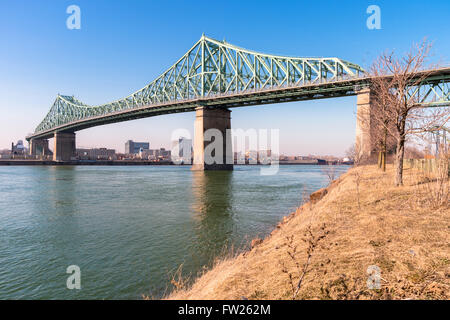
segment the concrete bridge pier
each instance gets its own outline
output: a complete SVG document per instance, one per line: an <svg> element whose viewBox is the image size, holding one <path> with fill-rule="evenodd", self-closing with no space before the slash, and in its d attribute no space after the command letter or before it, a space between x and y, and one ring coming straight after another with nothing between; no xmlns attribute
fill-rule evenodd
<svg viewBox="0 0 450 320"><path fill-rule="evenodd" d="M372 105L374 93L369 88L365 88L357 92L357 111L356 134L356 140L355 147L360 159L365 161L370 160L373 155L373 136L372 131L374 127L374 120L372 114Z"/></svg>
<svg viewBox="0 0 450 320"><path fill-rule="evenodd" d="M234 158L232 152L231 127L231 119L230 115L231 111L227 109L210 109L206 107L196 107L196 118L194 128L194 144L193 153L194 162L191 170L233 170L233 162Z"/></svg>
<svg viewBox="0 0 450 320"><path fill-rule="evenodd" d="M76 146L75 133L65 132L56 132L54 135L54 144L53 157L53 161L69 161L74 159L76 155Z"/></svg>
<svg viewBox="0 0 450 320"><path fill-rule="evenodd" d="M30 143L29 154L35 156L41 156L50 155L49 144L49 143L48 139L32 139L28 142Z"/></svg>

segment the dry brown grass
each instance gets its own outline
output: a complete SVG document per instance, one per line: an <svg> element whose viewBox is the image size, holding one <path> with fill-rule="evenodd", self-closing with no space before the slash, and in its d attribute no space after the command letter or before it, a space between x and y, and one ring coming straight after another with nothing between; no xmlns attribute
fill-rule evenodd
<svg viewBox="0 0 450 320"><path fill-rule="evenodd" d="M352 169L331 185L322 200L314 204L307 203L283 220L269 236L250 250L235 257L223 260L196 280L191 289L184 288L171 294L168 299L293 299L392 299L450 299L450 250L449 246L450 210L447 191L447 202L441 200L435 207L426 188L440 188L438 178L426 177L414 170L405 168L405 185L397 188L393 184L394 169L389 165L385 174L373 166L365 166ZM381 289L368 289L366 283L368 277L367 267L377 265L381 270ZM313 239L321 237L312 250L308 238Z"/></svg>
<svg viewBox="0 0 450 320"><path fill-rule="evenodd" d="M450 183L448 175L449 171L449 162L448 157L437 161L437 165L436 173L434 174L425 173L418 170L415 177L415 184L417 185L416 192L416 203L420 206L426 206L435 209L442 207L448 206L450 199Z"/></svg>

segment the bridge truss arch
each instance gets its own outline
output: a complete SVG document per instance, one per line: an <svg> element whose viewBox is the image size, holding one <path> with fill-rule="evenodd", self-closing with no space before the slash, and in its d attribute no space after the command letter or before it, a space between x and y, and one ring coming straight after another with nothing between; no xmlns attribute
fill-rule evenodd
<svg viewBox="0 0 450 320"><path fill-rule="evenodd" d="M81 122L108 116L122 112L131 111L147 106L151 107L186 101L217 97L249 92L255 92L279 88L299 87L311 85L316 85L360 78L364 74L364 70L358 65L336 58L303 58L264 54L244 49L225 42L216 40L203 35L178 61L153 81L141 89L122 99L105 104L94 106L87 105L72 96L58 95L49 112L35 130L34 136L66 128L68 124Z"/></svg>

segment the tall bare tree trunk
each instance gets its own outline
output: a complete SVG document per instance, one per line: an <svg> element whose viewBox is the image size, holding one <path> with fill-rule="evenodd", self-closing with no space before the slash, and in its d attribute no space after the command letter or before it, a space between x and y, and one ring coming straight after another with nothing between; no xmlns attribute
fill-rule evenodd
<svg viewBox="0 0 450 320"><path fill-rule="evenodd" d="M396 159L396 169L395 186L399 186L403 184L403 169L404 149L405 139L402 135L398 138L397 142Z"/></svg>
<svg viewBox="0 0 450 320"><path fill-rule="evenodd" d="M431 110L422 105L421 101L425 98L418 89L433 72L427 62L432 45L425 40L420 44L414 45L405 56L399 57L393 52L388 52L380 56L371 67L371 90L375 91L374 100L375 107L371 113L371 118L376 122L378 127L384 127L389 132L389 136L397 139L396 143L395 168L395 185L399 186L403 184L403 164L405 144L408 136L421 134L436 126L443 126L450 118L450 108L435 108ZM383 152L382 162L387 160L387 153ZM383 132L379 131L381 140Z"/></svg>
<svg viewBox="0 0 450 320"><path fill-rule="evenodd" d="M382 153L381 149L378 153L378 167L381 168L382 164Z"/></svg>

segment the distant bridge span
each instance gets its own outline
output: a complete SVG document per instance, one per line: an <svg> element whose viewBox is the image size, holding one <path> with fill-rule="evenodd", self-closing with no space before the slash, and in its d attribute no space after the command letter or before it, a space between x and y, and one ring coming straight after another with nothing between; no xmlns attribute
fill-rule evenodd
<svg viewBox="0 0 450 320"><path fill-rule="evenodd" d="M203 36L192 48L170 68L148 85L125 98L109 103L97 106L88 106L72 96L58 95L51 109L32 135L26 137L31 145L30 152L34 154L44 153L46 140L55 136L54 160L70 160L75 148L75 132L90 127L171 113L188 112L203 109L208 110L208 117L213 116L213 110L223 111L235 107L357 95L370 83L361 66L336 58L299 58L264 54L240 48L223 41L219 41ZM427 78L427 82L415 93L423 96L422 103L433 105L450 105L449 90L450 68L436 70ZM61 143L56 142L58 136Z"/></svg>

